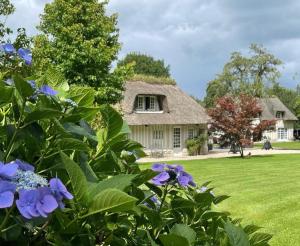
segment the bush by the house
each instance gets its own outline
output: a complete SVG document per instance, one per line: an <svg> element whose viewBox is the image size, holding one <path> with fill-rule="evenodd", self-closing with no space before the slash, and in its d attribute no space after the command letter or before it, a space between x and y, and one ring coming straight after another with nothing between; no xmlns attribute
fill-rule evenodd
<svg viewBox="0 0 300 246"><path fill-rule="evenodd" d="M206 135L204 134L200 134L199 136L192 139L190 139L186 140L186 144L189 155L192 156L199 155L201 152L201 148L202 150L203 145L207 139Z"/></svg>

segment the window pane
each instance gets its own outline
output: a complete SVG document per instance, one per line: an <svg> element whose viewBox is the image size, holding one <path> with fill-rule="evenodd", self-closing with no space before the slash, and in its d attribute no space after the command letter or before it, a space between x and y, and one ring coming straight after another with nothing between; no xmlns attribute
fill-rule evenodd
<svg viewBox="0 0 300 246"><path fill-rule="evenodd" d="M173 133L173 147L176 148L180 148L181 146L181 129L179 128L174 128Z"/></svg>

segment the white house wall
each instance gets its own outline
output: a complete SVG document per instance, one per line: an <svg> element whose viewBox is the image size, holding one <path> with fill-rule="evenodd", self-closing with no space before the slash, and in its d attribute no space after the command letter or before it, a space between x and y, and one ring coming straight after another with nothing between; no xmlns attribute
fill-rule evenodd
<svg viewBox="0 0 300 246"><path fill-rule="evenodd" d="M194 128L196 132L200 130L200 132L207 133L206 126L190 125L147 125L149 126L142 125L139 126L130 126L131 132L129 138L142 144L145 148L146 152L157 151L162 151L165 156L172 155L187 155L186 145L185 142L188 138L188 129ZM175 151L174 152L173 145L173 131L174 127L181 127L181 148ZM163 141L153 139L153 132L156 130L163 130ZM206 144L203 149L203 154L207 154L207 149Z"/></svg>
<svg viewBox="0 0 300 246"><path fill-rule="evenodd" d="M287 130L287 137L286 141L290 141L294 139L294 135L293 137L294 131L294 121L288 121L278 120L276 121L275 130L271 131L264 131L263 136L267 138L271 141L280 141L278 138L278 129L281 128L286 128ZM283 141L285 140L280 140Z"/></svg>

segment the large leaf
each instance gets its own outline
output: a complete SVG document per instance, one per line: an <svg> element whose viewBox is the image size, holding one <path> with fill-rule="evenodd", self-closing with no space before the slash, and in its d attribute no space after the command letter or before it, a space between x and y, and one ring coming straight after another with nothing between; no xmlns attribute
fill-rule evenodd
<svg viewBox="0 0 300 246"><path fill-rule="evenodd" d="M34 90L28 82L21 77L17 75L13 77L13 78L15 85L16 88L19 93L22 97L24 99L33 95L34 91Z"/></svg>
<svg viewBox="0 0 300 246"><path fill-rule="evenodd" d="M78 164L71 160L67 155L62 152L60 154L62 161L69 176L74 193L76 199L80 201L87 202L88 197L87 196L88 189L88 185L84 174Z"/></svg>
<svg viewBox="0 0 300 246"><path fill-rule="evenodd" d="M184 237L187 239L190 245L193 245L196 239L196 233L192 228L185 224L175 224L170 231L171 234L173 234Z"/></svg>
<svg viewBox="0 0 300 246"><path fill-rule="evenodd" d="M224 227L225 231L228 236L231 246L250 246L250 242L249 241L248 236L243 230L240 226L236 226L229 222L230 221L226 222Z"/></svg>
<svg viewBox="0 0 300 246"><path fill-rule="evenodd" d="M0 98L0 106L3 106L7 104L12 102L12 97L14 89L11 87L4 86L0 86L1 95Z"/></svg>
<svg viewBox="0 0 300 246"><path fill-rule="evenodd" d="M73 138L63 138L58 141L58 144L60 148L60 150L64 151L67 150L73 150L82 151L86 151L86 152L90 150L87 144L83 142L80 140Z"/></svg>
<svg viewBox="0 0 300 246"><path fill-rule="evenodd" d="M85 107L89 107L93 106L94 99L95 95L95 92L93 88L89 87L84 87L74 86L72 87L71 87L69 92L70 98L78 104L78 106Z"/></svg>
<svg viewBox="0 0 300 246"><path fill-rule="evenodd" d="M25 117L25 122L30 122L40 120L56 118L64 114L60 111L48 108L40 108L42 109L38 109L28 114L26 118Z"/></svg>
<svg viewBox="0 0 300 246"><path fill-rule="evenodd" d="M93 135L84 128L73 123L66 123L62 125L64 126L64 127L67 132L71 133L76 135L85 137L89 139L97 142L97 137Z"/></svg>
<svg viewBox="0 0 300 246"><path fill-rule="evenodd" d="M120 133L123 128L124 124L123 125L123 120L120 114L114 109L110 106L108 105L104 105L106 106L101 106L100 111L105 125L107 129L107 139L109 140L116 136L119 132Z"/></svg>
<svg viewBox="0 0 300 246"><path fill-rule="evenodd" d="M92 183L89 184L89 193L92 198L101 192L106 189L111 188L122 190L123 190L130 185L131 185L132 181L136 176L135 174L119 174L121 175L117 175L105 180L101 181L100 182L96 184Z"/></svg>
<svg viewBox="0 0 300 246"><path fill-rule="evenodd" d="M184 237L173 234L170 234L166 235L160 235L159 238L162 243L163 246L189 246L189 244L188 240Z"/></svg>
<svg viewBox="0 0 300 246"><path fill-rule="evenodd" d="M251 245L256 246L266 246L270 245L268 243L269 241L272 237L272 235L264 233L257 233L253 234L253 235L250 240Z"/></svg>
<svg viewBox="0 0 300 246"><path fill-rule="evenodd" d="M131 196L130 196L124 192L117 189L106 189L98 194L90 204L89 213L84 216L89 216L96 213L103 212L119 212L132 210L135 206L137 199Z"/></svg>

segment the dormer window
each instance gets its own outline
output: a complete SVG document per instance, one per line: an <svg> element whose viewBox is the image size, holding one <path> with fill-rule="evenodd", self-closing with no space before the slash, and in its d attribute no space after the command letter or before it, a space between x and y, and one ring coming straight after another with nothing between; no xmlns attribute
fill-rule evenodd
<svg viewBox="0 0 300 246"><path fill-rule="evenodd" d="M153 95L139 95L136 97L135 104L135 111L138 112L161 112L162 110L161 100L160 100L159 96Z"/></svg>
<svg viewBox="0 0 300 246"><path fill-rule="evenodd" d="M284 112L282 111L277 111L276 114L276 118L278 119L282 119L284 116Z"/></svg>

